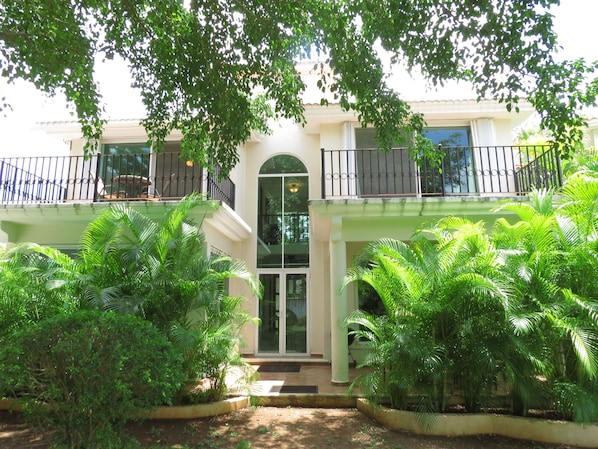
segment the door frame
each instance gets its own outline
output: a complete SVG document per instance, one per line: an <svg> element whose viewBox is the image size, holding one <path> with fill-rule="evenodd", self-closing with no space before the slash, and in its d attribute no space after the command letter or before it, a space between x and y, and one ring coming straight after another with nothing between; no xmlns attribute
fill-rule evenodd
<svg viewBox="0 0 598 449"><path fill-rule="evenodd" d="M310 311L311 307L310 302L310 269L306 267L304 268L280 268L274 269L270 268L258 269L257 274L258 280L261 274L271 274L278 275L281 280L280 289L279 317L278 322L279 335L278 352L260 352L259 329L260 323L255 329L255 355L266 357L284 357L303 356L310 353ZM286 350L286 320L280 320L280 309L284 306L285 317L286 316L287 300L287 281L286 276L290 274L304 274L306 283L305 289L306 311L306 351L302 353L297 352L289 353ZM256 303L256 316L260 319L260 298Z"/></svg>

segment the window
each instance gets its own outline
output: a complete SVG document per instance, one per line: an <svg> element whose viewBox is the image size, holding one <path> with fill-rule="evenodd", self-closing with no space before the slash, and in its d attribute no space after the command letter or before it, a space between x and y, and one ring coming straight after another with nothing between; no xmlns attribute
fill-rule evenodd
<svg viewBox="0 0 598 449"><path fill-rule="evenodd" d="M139 197L147 189L150 182L150 154L151 150L147 144L141 143L111 143L102 145L102 154L98 170L98 181L104 184L103 188L99 188L98 193L110 198Z"/></svg>
<svg viewBox="0 0 598 449"><path fill-rule="evenodd" d="M279 155L270 159L262 166L258 183L258 238L257 259L259 268L272 268L309 267L309 224L308 201L308 181L307 170L303 163L293 156Z"/></svg>
<svg viewBox="0 0 598 449"><path fill-rule="evenodd" d="M443 194L474 192L476 191L474 171L474 163L472 155L470 132L470 127L461 127L431 128L424 130L423 134L436 145L441 145L445 153L442 165L442 173L432 169L427 166L422 167L422 192L427 193L445 193Z"/></svg>

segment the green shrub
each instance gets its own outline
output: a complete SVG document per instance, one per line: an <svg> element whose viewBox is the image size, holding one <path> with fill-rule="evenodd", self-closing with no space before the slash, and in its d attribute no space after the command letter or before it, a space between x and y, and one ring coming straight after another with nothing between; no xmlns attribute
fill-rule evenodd
<svg viewBox="0 0 598 449"><path fill-rule="evenodd" d="M126 421L140 416L140 411L162 404L169 403L183 381L180 357L173 350L171 345L152 324L134 316L91 311L78 311L70 315L51 318L14 334L10 344L0 350L0 384L11 382L10 388L21 395L30 423L55 429L56 442L59 447L80 448L124 448L123 434Z"/></svg>
<svg viewBox="0 0 598 449"><path fill-rule="evenodd" d="M596 422L598 419L598 387L594 381L587 385L583 385L580 381L579 384L558 380L553 383L551 391L553 398L556 410L562 414L566 419L584 423Z"/></svg>
<svg viewBox="0 0 598 449"><path fill-rule="evenodd" d="M58 250L33 244L21 244L6 255L0 255L0 343L14 331L50 317L64 314L78 308L78 302L67 288L58 289L48 287L53 284L53 277L59 274L65 274L66 268L73 263L72 259ZM69 278L65 275L64 282Z"/></svg>

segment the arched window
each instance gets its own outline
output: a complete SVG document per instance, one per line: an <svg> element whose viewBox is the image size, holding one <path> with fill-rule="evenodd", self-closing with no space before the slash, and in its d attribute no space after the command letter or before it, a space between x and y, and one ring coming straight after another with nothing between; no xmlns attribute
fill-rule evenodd
<svg viewBox="0 0 598 449"><path fill-rule="evenodd" d="M257 268L297 268L309 266L309 245L308 178L306 166L296 157L288 155L278 155L271 158L263 164L260 170L258 184L258 220L257 233L258 237L257 256Z"/></svg>

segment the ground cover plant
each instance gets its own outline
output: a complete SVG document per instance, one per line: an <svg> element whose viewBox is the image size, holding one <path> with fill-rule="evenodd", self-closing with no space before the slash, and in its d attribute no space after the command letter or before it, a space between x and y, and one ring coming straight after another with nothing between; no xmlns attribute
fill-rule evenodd
<svg viewBox="0 0 598 449"><path fill-rule="evenodd" d="M559 195L546 191L534 192L528 201L507 202L498 209L515 213L517 220L501 218L490 231L483 222L475 223L463 218L449 217L418 231L408 243L387 239L374 242L365 248L346 277L346 284L357 281L365 282L376 290L385 311L379 315L357 310L347 322L356 335L371 342L371 351L364 363L372 370L359 380L360 387L374 401L388 403L392 408L439 412L446 410L450 399L457 395L468 412L476 412L484 408L507 407L513 413L526 415L531 408L554 409L564 418L583 422L598 421L598 304L593 281L598 270L598 174L590 169L572 175Z"/></svg>

